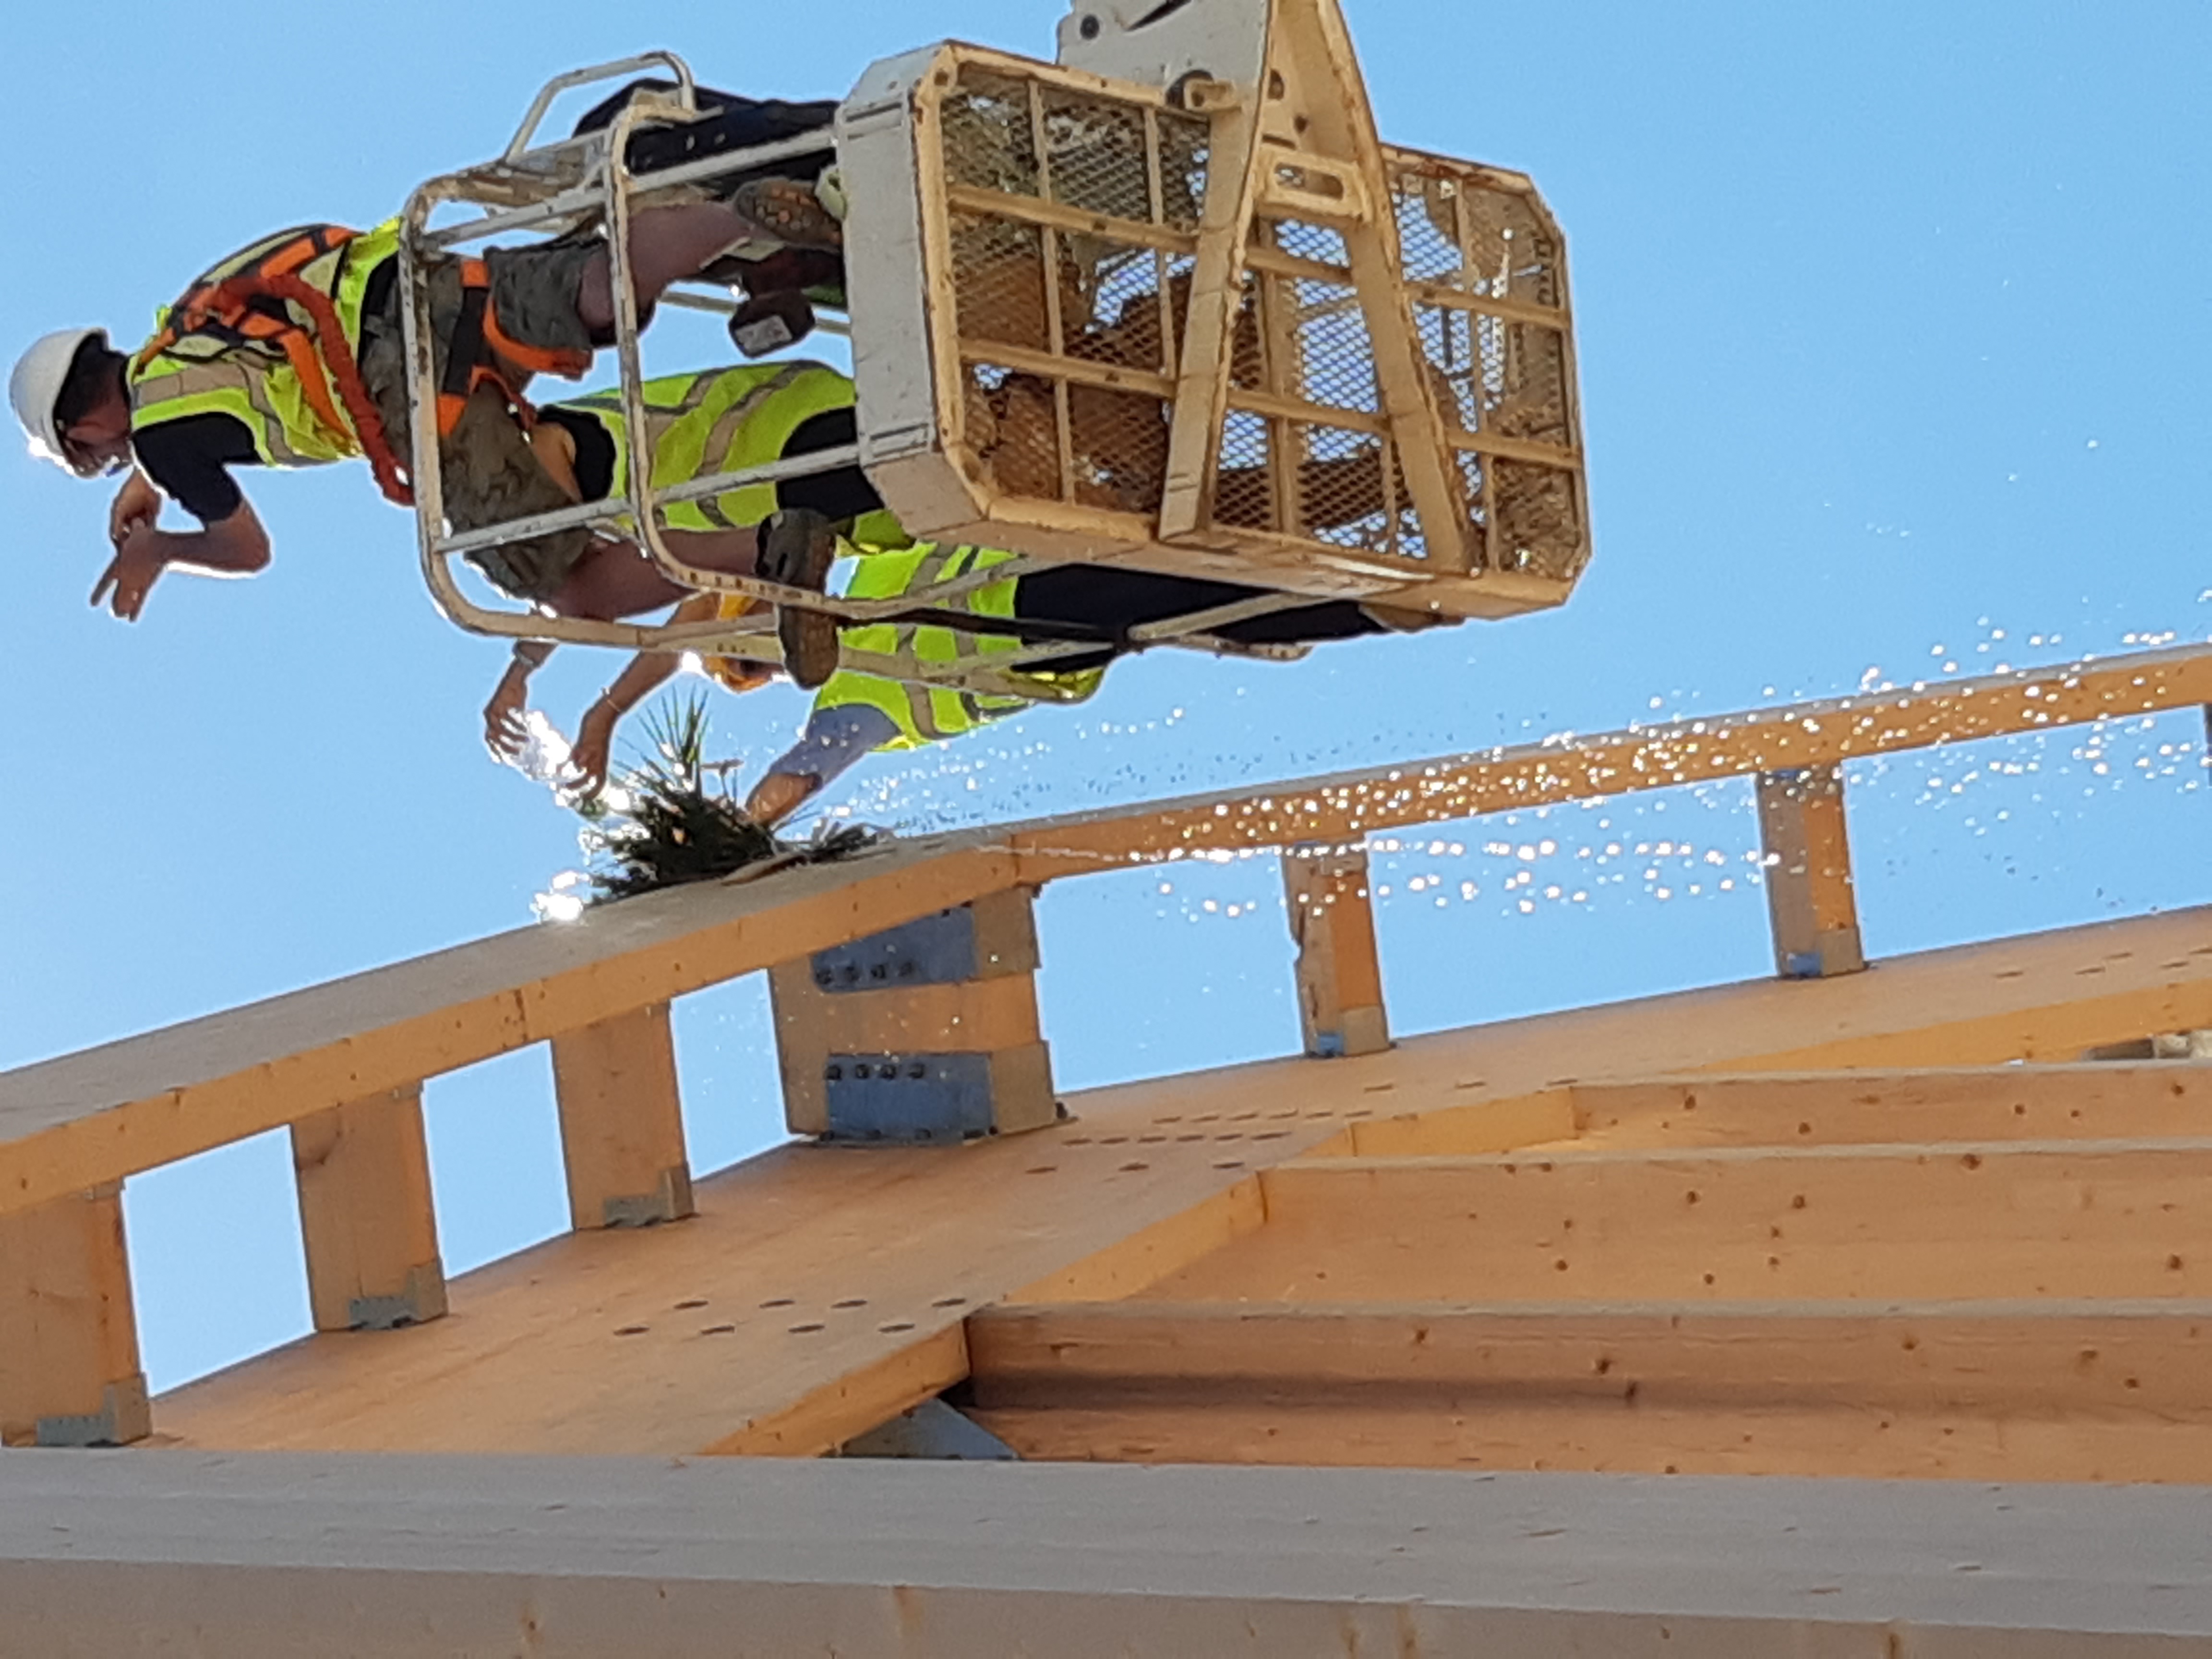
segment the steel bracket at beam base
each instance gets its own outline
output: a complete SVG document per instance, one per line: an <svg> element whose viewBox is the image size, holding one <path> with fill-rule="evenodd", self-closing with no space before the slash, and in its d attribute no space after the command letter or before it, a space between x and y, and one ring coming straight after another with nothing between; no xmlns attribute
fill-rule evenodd
<svg viewBox="0 0 2212 1659"><path fill-rule="evenodd" d="M145 1438L151 1431L149 1399L143 1374L105 1387L100 1411L93 1413L48 1416L36 1420L35 1446L46 1449L76 1449L119 1447Z"/></svg>
<svg viewBox="0 0 2212 1659"><path fill-rule="evenodd" d="M397 1295L352 1297L348 1306L351 1328L361 1330L388 1332L443 1317L447 1310L447 1293L441 1265L434 1262L410 1268L403 1290Z"/></svg>
<svg viewBox="0 0 2212 1659"><path fill-rule="evenodd" d="M942 1399L933 1399L842 1446L835 1455L840 1457L931 1461L1019 1462L1019 1455L1011 1446Z"/></svg>
<svg viewBox="0 0 2212 1659"><path fill-rule="evenodd" d="M688 1167L674 1167L664 1171L656 1190L639 1194L606 1197L602 1203L602 1225L607 1229L634 1229L654 1226L687 1218L696 1212L691 1179Z"/></svg>

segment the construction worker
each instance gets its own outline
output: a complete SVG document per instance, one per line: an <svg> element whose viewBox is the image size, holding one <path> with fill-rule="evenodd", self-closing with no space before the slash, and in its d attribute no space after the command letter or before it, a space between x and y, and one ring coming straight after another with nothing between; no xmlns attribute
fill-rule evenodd
<svg viewBox="0 0 2212 1659"><path fill-rule="evenodd" d="M249 575L270 562L269 536L231 472L245 465L302 466L366 455L388 497L409 500L410 418L398 295L396 219L364 233L317 224L270 236L216 264L161 314L155 336L128 356L98 327L62 330L35 341L10 374L10 402L36 453L88 479L131 469L108 518L114 554L92 594L122 620L136 620L164 571ZM429 283L447 515L459 529L496 524L562 503L522 434L520 392L537 372L579 378L614 331L610 252L598 238L570 238L434 264ZM729 198L643 210L634 220L629 275L644 316L670 283L692 276L734 251L772 249L819 233L811 191L775 177L743 182ZM590 594L562 595L563 583L595 543L586 532L568 532L471 556L490 580L510 594L582 614ZM201 521L198 532L165 532L156 526L165 500Z"/></svg>

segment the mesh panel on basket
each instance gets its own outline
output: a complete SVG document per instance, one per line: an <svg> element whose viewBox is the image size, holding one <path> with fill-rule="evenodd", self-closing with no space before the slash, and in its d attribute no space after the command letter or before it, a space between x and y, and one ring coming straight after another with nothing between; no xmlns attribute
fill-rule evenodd
<svg viewBox="0 0 2212 1659"><path fill-rule="evenodd" d="M1560 303L1557 241L1525 195L1494 188L1468 188L1461 200L1469 243L1469 291L1555 307Z"/></svg>
<svg viewBox="0 0 2212 1659"><path fill-rule="evenodd" d="M1461 431L1479 430L1484 398L1476 335L1477 317L1448 307L1416 307L1414 314L1418 333L1431 369L1431 380L1437 392L1439 410L1448 424Z"/></svg>
<svg viewBox="0 0 2212 1659"><path fill-rule="evenodd" d="M1006 220L957 213L950 228L957 331L964 339L990 341L1042 352L1052 349L1046 293L1042 233L1038 228Z"/></svg>
<svg viewBox="0 0 2212 1659"><path fill-rule="evenodd" d="M1160 222L1171 229L1195 233L1200 225L1209 174L1211 124L1204 118L1162 111L1153 117L1158 137L1163 186Z"/></svg>
<svg viewBox="0 0 2212 1659"><path fill-rule="evenodd" d="M1391 447L1392 494L1389 498L1389 517L1385 541L1377 544L1383 550L1406 558L1425 559L1429 553L1428 544L1404 476L1402 453L1395 443Z"/></svg>
<svg viewBox="0 0 2212 1659"><path fill-rule="evenodd" d="M1085 506L1150 515L1158 514L1164 491L1170 434L1168 405L1156 397L1072 383L1068 391L1078 501Z"/></svg>
<svg viewBox="0 0 2212 1659"><path fill-rule="evenodd" d="M1281 530L1275 504L1275 488L1272 465L1273 443L1270 424L1263 416L1232 410L1224 426L1217 482L1214 519L1222 525L1252 530Z"/></svg>
<svg viewBox="0 0 2212 1659"><path fill-rule="evenodd" d="M1334 408L1375 412L1380 406L1370 332L1355 290L1349 286L1300 279L1279 284L1290 291L1297 308L1295 378L1282 390L1301 400Z"/></svg>
<svg viewBox="0 0 2212 1659"><path fill-rule="evenodd" d="M1174 373L1176 340L1172 289L1164 286L1168 264L1165 255L1099 239L1086 239L1080 248L1062 238L1069 279L1064 285L1065 354L1080 359L1164 375Z"/></svg>
<svg viewBox="0 0 2212 1659"><path fill-rule="evenodd" d="M1486 562L1482 550L1486 542L1489 514L1486 487L1486 465L1484 457L1471 451L1457 451L1455 455L1458 475L1467 507L1468 521L1475 533L1475 556L1479 564Z"/></svg>
<svg viewBox="0 0 2212 1659"><path fill-rule="evenodd" d="M1349 255L1341 233L1335 228L1284 219L1272 223L1272 240L1274 246L1284 254L1313 262L1348 268Z"/></svg>
<svg viewBox="0 0 2212 1659"><path fill-rule="evenodd" d="M1570 414L1567 358L1564 336L1559 331L1534 325L1514 323L1504 325L1503 368L1489 425L1499 435L1567 446L1574 441Z"/></svg>
<svg viewBox="0 0 2212 1659"><path fill-rule="evenodd" d="M941 128L946 178L952 184L1033 197L1040 194L1040 179L1029 100L1028 82L970 69L963 71L959 84L942 102Z"/></svg>
<svg viewBox="0 0 2212 1659"><path fill-rule="evenodd" d="M1006 495L1048 501L1063 500L1057 401L1053 383L1041 376L978 364L968 369L967 400L969 444L983 464L994 487Z"/></svg>
<svg viewBox="0 0 2212 1659"><path fill-rule="evenodd" d="M1396 551L1398 507L1404 501L1402 481L1390 445L1373 434L1298 422L1297 475L1297 533L1338 546L1385 552Z"/></svg>
<svg viewBox="0 0 2212 1659"><path fill-rule="evenodd" d="M1492 555L1500 568L1558 578L1577 574L1583 558L1583 534L1578 495L1574 474L1563 469L1494 457L1487 463L1492 477L1496 519Z"/></svg>
<svg viewBox="0 0 2212 1659"><path fill-rule="evenodd" d="M1047 149L1049 198L1067 206L1139 222L1155 222L1144 111L1129 104L1045 86L1039 90Z"/></svg>
<svg viewBox="0 0 2212 1659"><path fill-rule="evenodd" d="M1464 262L1459 240L1457 200L1461 187L1456 179L1407 170L1393 176L1393 203L1399 231L1403 270L1407 277L1413 282L1451 283L1461 275Z"/></svg>

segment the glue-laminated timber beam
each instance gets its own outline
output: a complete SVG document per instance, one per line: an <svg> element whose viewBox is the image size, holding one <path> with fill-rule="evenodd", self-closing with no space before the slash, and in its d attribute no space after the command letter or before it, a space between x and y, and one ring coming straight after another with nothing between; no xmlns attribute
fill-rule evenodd
<svg viewBox="0 0 2212 1659"><path fill-rule="evenodd" d="M1865 965L1849 848L1844 775L1837 765L1823 765L1759 775L1755 787L1765 861L1765 878L1777 971L1786 979L1822 978L1863 971Z"/></svg>
<svg viewBox="0 0 2212 1659"><path fill-rule="evenodd" d="M698 1183L699 1220L623 1240L572 1234L468 1276L454 1290L470 1316L424 1326L396 1346L336 1339L297 1344L161 1399L163 1431L198 1446L687 1454L795 1419L830 1431L854 1377L870 1404L886 1367L992 1301L1133 1295L1266 1223L1255 1173L1341 1139L1347 1128L1442 1102L1492 1102L1533 1140L1557 1138L1557 1121L1520 1103L1570 1063L1591 1078L1737 1066L1747 1048L1917 1046L1995 1061L2050 1042L2106 1041L2127 1031L2212 1024L2212 914L2200 910L1893 959L1881 974L1798 986L1770 981L1405 1040L1390 1052L1338 1066L1295 1058L1070 1096L1074 1121L1030 1137L945 1153L787 1149ZM872 1430L881 1418L844 1424L844 1438Z"/></svg>
<svg viewBox="0 0 2212 1659"><path fill-rule="evenodd" d="M2087 1063L1884 1072L1765 1073L1578 1086L1572 1091L1581 1147L1790 1145L1808 1146L1914 1141L2112 1139L2178 1138L2212 1134L2212 1067L2168 1063Z"/></svg>
<svg viewBox="0 0 2212 1659"><path fill-rule="evenodd" d="M1019 826L1008 836L1014 850L1036 856L1038 874L1097 867L1099 859L1185 855L1212 849L1358 840L1370 831L1741 776L1838 763L1854 758L2185 708L2212 701L2212 647L2199 646L1729 714L1322 776L1162 804L1142 813L1113 812Z"/></svg>
<svg viewBox="0 0 2212 1659"><path fill-rule="evenodd" d="M1927 1146L1704 1149L1688 1152L1540 1151L1478 1159L1316 1160L1263 1171L1267 1225L1150 1289L1152 1298L1192 1301L1539 1300L1952 1299L2211 1296L2212 1139L2131 1142L1963 1143Z"/></svg>
<svg viewBox="0 0 2212 1659"><path fill-rule="evenodd" d="M1369 858L1365 849L1303 847L1286 850L1283 861L1287 917L1297 954L1294 969L1304 1051L1316 1058L1345 1058L1379 1053L1391 1046L1373 915Z"/></svg>
<svg viewBox="0 0 2212 1659"><path fill-rule="evenodd" d="M53 1200L38 1208L0 1217L0 1444L62 1447L128 1443L149 1432L148 1395L139 1358L118 1184Z"/></svg>
<svg viewBox="0 0 2212 1659"><path fill-rule="evenodd" d="M572 1225L579 1230L647 1225L684 1219L695 1212L669 1007L657 1003L553 1040L553 1062Z"/></svg>
<svg viewBox="0 0 2212 1659"><path fill-rule="evenodd" d="M1423 1471L1105 1468L643 1460L140 1456L92 1460L25 1454L0 1513L0 1654L6 1659L107 1659L165 1644L244 1659L313 1659L365 1651L395 1659L523 1651L546 1659L647 1651L663 1659L836 1651L844 1659L1283 1659L1310 1655L1664 1655L1668 1659L2165 1659L2212 1641L2200 1494L2165 1489L1457 1474Z"/></svg>
<svg viewBox="0 0 2212 1659"><path fill-rule="evenodd" d="M394 1328L441 1318L447 1309L447 1287L440 1250L418 1086L341 1106L294 1123L290 1133L314 1328L325 1332Z"/></svg>
<svg viewBox="0 0 2212 1659"><path fill-rule="evenodd" d="M1426 1158L1488 1153L1549 1142L1571 1142L1578 1149L1738 1146L1823 1146L1943 1140L2098 1139L2186 1137L2212 1133L2212 1067L2153 1064L2011 1065L1914 1070L1721 1074L1613 1083L1594 1082L1358 1123L1347 1131L1341 1154L1373 1158Z"/></svg>
<svg viewBox="0 0 2212 1659"><path fill-rule="evenodd" d="M2212 1350L2212 1303L2013 1303L1859 1307L1833 1304L1283 1307L1140 1303L989 1309L969 1321L970 1410L1030 1459L1613 1470L1914 1478L2212 1482L2212 1400L2202 1382Z"/></svg>
<svg viewBox="0 0 2212 1659"><path fill-rule="evenodd" d="M0 1075L0 1215L185 1158L359 1100L590 1026L1014 884L1016 861L980 836L919 841L845 866L793 870L751 885L701 884L623 902L568 925L535 927Z"/></svg>
<svg viewBox="0 0 2212 1659"><path fill-rule="evenodd" d="M1340 1131L1335 1116L1292 1117L1180 1141L1152 1127L1149 1091L1131 1091L1134 1121L1108 1098L1077 1102L1079 1122L958 1150L788 1146L697 1182L696 1219L636 1234L569 1233L458 1279L453 1297L468 1316L423 1326L394 1346L312 1338L161 1397L163 1433L197 1447L815 1456L876 1427L964 1376L963 1320L971 1310L1090 1266L1130 1239L1251 1185L1249 1164L1304 1151ZM1215 1237L1155 1242L1156 1272L1195 1259Z"/></svg>

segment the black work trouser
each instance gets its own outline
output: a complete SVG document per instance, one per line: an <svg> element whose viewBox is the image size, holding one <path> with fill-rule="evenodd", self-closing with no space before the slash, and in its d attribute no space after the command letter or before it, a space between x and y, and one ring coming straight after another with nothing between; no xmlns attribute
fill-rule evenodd
<svg viewBox="0 0 2212 1659"><path fill-rule="evenodd" d="M1015 616L1040 625L1064 624L1087 634L1104 633L1115 642L1053 664L1055 672L1077 672L1104 665L1130 648L1127 636L1133 629L1260 597L1266 589L1099 566L1067 565L1020 578L1016 587ZM1243 645L1309 644L1386 632L1354 602L1337 601L1307 605L1240 621L1211 630L1221 638ZM847 521L884 507L880 497L857 466L781 482L776 488L781 507L813 510L835 521ZM850 409L826 411L801 424L784 447L787 457L817 453L856 442L856 418Z"/></svg>
<svg viewBox="0 0 2212 1659"><path fill-rule="evenodd" d="M1122 642L1051 664L1054 672L1076 672L1104 665L1130 648L1126 635L1136 628L1263 596L1267 589L1106 567L1071 565L1024 577L1016 588L1015 614L1023 620L1044 624L1058 623L1106 630ZM1310 644L1387 632L1352 601L1334 601L1303 605L1236 622L1209 630L1214 635L1243 646Z"/></svg>

